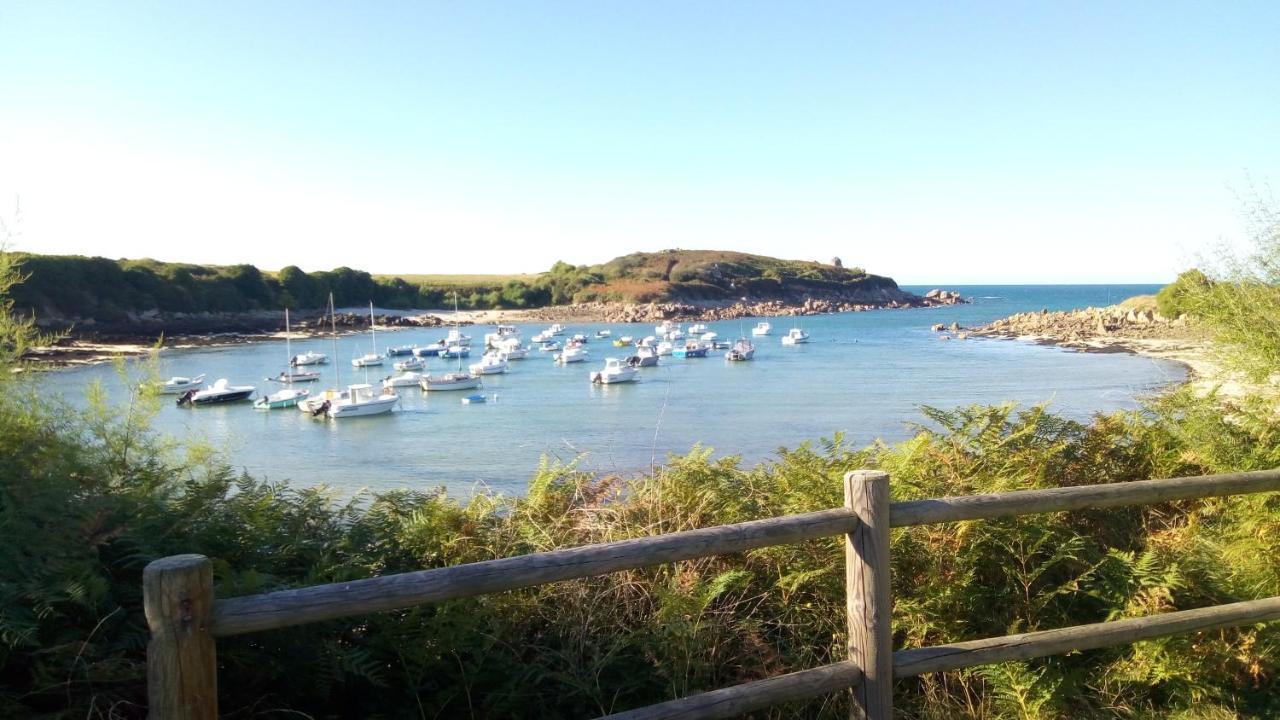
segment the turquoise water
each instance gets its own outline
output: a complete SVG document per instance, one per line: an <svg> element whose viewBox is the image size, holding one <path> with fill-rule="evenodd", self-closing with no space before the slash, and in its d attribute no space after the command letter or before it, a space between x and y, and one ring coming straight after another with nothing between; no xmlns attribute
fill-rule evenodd
<svg viewBox="0 0 1280 720"><path fill-rule="evenodd" d="M722 454L737 454L752 463L769 457L775 450L842 431L854 443L905 438L921 404L945 407L1010 400L1025 403L1048 401L1054 410L1084 420L1095 412L1134 407L1136 397L1184 377L1178 364L1119 354L1085 354L1005 340L940 341L929 327L935 323L974 325L1021 311L1106 305L1135 294L1154 292L1157 286L946 286L974 299L974 304L942 308L876 311L794 319L812 335L811 344L784 348L779 341L793 320L776 318L772 337L758 339L754 362L726 363L721 354L703 359L662 358L660 367L645 369L638 383L607 387L591 387L587 375L608 357L627 353L604 342L591 342L589 362L559 368L542 352L513 363L509 375L486 377L484 393L497 398L484 405L461 405L461 393L426 393L402 387L400 407L391 415L331 422L315 421L297 411L256 412L247 404L181 409L166 403L155 422L159 430L179 436L196 435L223 449L236 465L259 477L309 484L324 483L342 490L445 487L464 495L481 483L503 492L520 493L543 454L566 461L579 457L584 468L605 472L632 473L701 442ZM226 348L163 352L160 369L164 375L226 377L233 383L275 388L260 379L284 369L283 341ZM110 367L97 366L50 373L46 381L73 401L92 380L102 380L115 397L123 396ZM366 378L348 360L368 350L368 335L339 338L338 365L323 366L317 389L330 386L336 368L344 384ZM432 342L444 332L417 329L379 334L379 346ZM578 324L568 331L592 333L602 328L639 337L653 333L652 325ZM709 324L725 339L750 331L754 319ZM294 343L293 352L315 349L333 355L328 339ZM457 366L432 357L427 368L436 374ZM368 371L371 382L392 372L389 365ZM467 331L479 342L488 328L478 326ZM522 325L526 341L543 326Z"/></svg>

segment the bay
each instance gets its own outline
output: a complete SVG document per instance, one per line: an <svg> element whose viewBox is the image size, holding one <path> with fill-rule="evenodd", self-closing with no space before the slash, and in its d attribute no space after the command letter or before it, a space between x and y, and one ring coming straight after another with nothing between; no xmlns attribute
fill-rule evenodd
<svg viewBox="0 0 1280 720"><path fill-rule="evenodd" d="M1159 289L1158 285L946 286L974 299L971 305L773 319L773 335L756 339L756 360L728 364L719 353L705 359L662 358L660 366L644 370L638 383L603 387L590 385L587 372L628 351L593 340L589 362L559 367L543 352L513 363L510 374L485 377L486 405L462 405L459 393L427 393L402 387L399 408L388 416L319 422L296 410L257 412L248 404L184 409L166 402L154 423L165 434L204 441L223 452L232 465L261 478L332 487L344 495L367 489L446 487L453 494L466 495L479 487L519 495L543 456L598 472L633 474L700 444L751 463L767 459L779 448L842 433L854 445L907 438L923 404L947 408L976 403L1048 403L1052 410L1085 421L1094 413L1137 407L1136 399L1186 377L1181 364L1122 354L1087 354L1007 340L974 339L944 342L930 328L934 323L976 325L1018 312L1102 306ZM261 380L284 369L285 343L272 341L231 347L164 351L159 364L163 376L203 374L270 391L276 386ZM378 379L392 372L390 364L364 372L351 368L350 359L371 349L368 334L344 336L316 388ZM126 397L110 366L89 366L46 374L43 383L72 402L82 402L87 385L100 380L113 400ZM442 330L413 329L379 334L379 346L430 343L444 335ZM580 323L568 330L591 334L600 329L640 337L654 333L651 325ZM749 334L754 318L708 324L724 339ZM779 338L794 324L813 336L808 345L783 347ZM333 355L330 339L294 342L294 353L312 349ZM456 369L456 363L431 358L427 370L438 373ZM542 325L518 325L527 341ZM487 327L468 330L479 344ZM904 287L921 294L929 287Z"/></svg>

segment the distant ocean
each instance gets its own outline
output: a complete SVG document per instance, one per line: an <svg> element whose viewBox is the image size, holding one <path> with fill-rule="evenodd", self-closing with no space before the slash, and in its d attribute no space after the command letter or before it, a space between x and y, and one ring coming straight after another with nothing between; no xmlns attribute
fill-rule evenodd
<svg viewBox="0 0 1280 720"><path fill-rule="evenodd" d="M247 404L182 410L166 403L155 422L157 429L174 435L199 437L222 449L235 466L261 477L307 485L328 484L347 494L363 487L424 489L444 485L454 494L468 494L479 484L507 493L521 493L543 454L599 472L635 473L699 443L751 463L767 459L778 449L843 432L850 443L862 445L878 437L891 441L906 438L922 404L943 407L1010 401L1026 404L1048 401L1052 409L1074 418L1136 406L1135 398L1184 379L1184 368L1174 363L1120 354L1086 354L1006 340L977 339L943 342L929 329L934 323L976 325L1018 312L1104 306L1134 295L1156 292L1158 285L937 285L974 299L972 304L939 308L881 311L773 320L773 336L757 339L756 360L729 364L721 356L684 360L666 357L632 385L592 387L587 373L626 351L593 341L589 362L559 368L542 352L513 363L509 375L486 377L484 392L494 397L485 405L462 406L458 393L425 394L415 388L402 389L400 408L389 416L318 423L296 411L256 412ZM164 352L161 363L164 375L201 375L270 388L262 379L283 369L286 354L283 341L236 347ZM115 397L121 397L110 367L100 366L50 373L44 381L76 403L90 381L101 380ZM335 364L323 367L322 388L333 383L336 370L344 383L365 380L366 372L352 370L349 359L369 350L369 336L341 337ZM379 346L432 342L444 333L418 329L378 334ZM651 325L577 324L569 330L592 333L602 328L639 337L654 333ZM754 319L711 323L711 329L729 338L750 332ZM813 337L809 345L782 347L779 338L795 323ZM293 352L313 349L332 354L330 340L294 343ZM457 367L433 357L428 370L442 373ZM392 372L389 364L368 372L372 382ZM542 327L521 325L526 340ZM934 286L903 286L921 294ZM473 333L479 343L486 328L475 327Z"/></svg>

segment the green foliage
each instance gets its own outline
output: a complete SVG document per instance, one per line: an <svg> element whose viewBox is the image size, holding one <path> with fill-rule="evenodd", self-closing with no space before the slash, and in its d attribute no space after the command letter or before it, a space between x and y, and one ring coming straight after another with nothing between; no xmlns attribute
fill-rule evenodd
<svg viewBox="0 0 1280 720"><path fill-rule="evenodd" d="M140 596L142 567L153 558L195 551L214 558L216 594L223 598L836 507L841 503L841 476L850 469L873 466L891 471L895 499L1077 485L1280 466L1280 419L1262 402L1241 402L1225 416L1214 402L1178 391L1136 410L1073 423L1038 407L927 408L912 440L851 449L840 436L778 451L772 461L752 467L699 446L634 479L592 476L571 464L541 463L520 499L480 494L463 503L440 492L399 491L342 498L324 488L299 488L237 475L205 448L169 443L151 432L153 369L144 364L118 367L133 399L123 407L109 407L95 390L83 409L56 404L11 380L12 353L0 358L0 630L0 717L140 717L145 713L145 627ZM584 717L835 661L845 655L843 558L837 537L495 595L219 640L220 707L231 716L390 717ZM1280 497L1272 494L900 529L892 536L895 644L911 647L1280 595ZM1272 624L1192 635L1052 658L903 680L896 690L900 718L1274 717L1280 710L1280 627ZM762 713L760 717L847 717L847 697L837 695ZM32 342L29 325L6 324L0 330L6 348ZM12 264L0 264L0 287L17 279Z"/></svg>
<svg viewBox="0 0 1280 720"><path fill-rule="evenodd" d="M1206 275L1198 269L1192 269L1181 273L1175 281L1161 289L1156 296L1157 310L1167 318L1177 318L1181 316L1194 314L1196 310L1195 306L1201 295L1210 289L1211 283Z"/></svg>

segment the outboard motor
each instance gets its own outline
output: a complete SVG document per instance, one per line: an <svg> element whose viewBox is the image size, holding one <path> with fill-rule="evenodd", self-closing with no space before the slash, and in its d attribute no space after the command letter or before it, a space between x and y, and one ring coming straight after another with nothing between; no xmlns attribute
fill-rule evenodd
<svg viewBox="0 0 1280 720"><path fill-rule="evenodd" d="M179 406L192 404L193 397L196 391L194 390L188 390L175 402Z"/></svg>
<svg viewBox="0 0 1280 720"><path fill-rule="evenodd" d="M330 400L325 400L316 410L312 411L312 417L317 417L325 415L330 408Z"/></svg>

